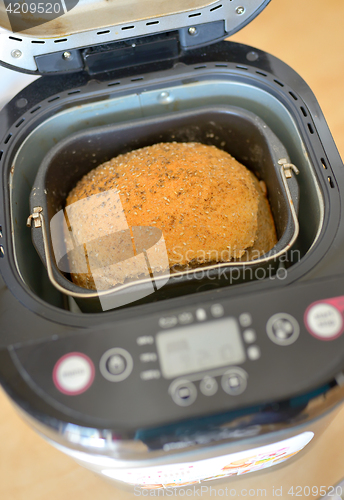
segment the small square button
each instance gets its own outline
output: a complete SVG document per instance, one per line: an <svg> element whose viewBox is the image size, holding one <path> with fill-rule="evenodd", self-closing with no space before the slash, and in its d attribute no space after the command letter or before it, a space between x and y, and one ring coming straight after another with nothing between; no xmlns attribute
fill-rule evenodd
<svg viewBox="0 0 344 500"><path fill-rule="evenodd" d="M250 313L242 313L239 317L240 326L245 327L251 326L252 322L252 318Z"/></svg>
<svg viewBox="0 0 344 500"><path fill-rule="evenodd" d="M259 359L261 354L260 350L258 346L250 346L247 351L248 356L250 360L255 360Z"/></svg>

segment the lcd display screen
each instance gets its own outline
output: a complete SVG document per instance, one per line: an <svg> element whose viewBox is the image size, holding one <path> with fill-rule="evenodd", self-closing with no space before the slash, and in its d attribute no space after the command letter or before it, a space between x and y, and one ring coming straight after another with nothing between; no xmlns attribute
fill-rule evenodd
<svg viewBox="0 0 344 500"><path fill-rule="evenodd" d="M245 361L246 356L242 341L239 327L237 321L233 318L227 318L225 319L173 329L165 332L158 333L156 339L157 347L162 373L165 378L173 378L188 374L217 368L228 365L239 364Z"/></svg>

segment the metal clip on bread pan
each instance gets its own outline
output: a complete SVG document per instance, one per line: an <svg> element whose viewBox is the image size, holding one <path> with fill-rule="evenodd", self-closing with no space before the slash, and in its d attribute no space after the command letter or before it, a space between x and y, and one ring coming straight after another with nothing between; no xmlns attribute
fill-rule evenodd
<svg viewBox="0 0 344 500"><path fill-rule="evenodd" d="M50 222L56 213L63 209L68 193L85 174L102 163L120 154L161 142L198 142L224 149L266 183L269 200L279 240L273 249L258 259L244 262L236 261L209 264L195 269L188 269L154 278L156 292L147 300L156 300L196 292L205 286L225 286L229 284L228 276L235 269L236 275L235 284L249 279L245 270L271 265L275 272L280 264L279 258L289 250L296 240L299 230L297 215L299 200L298 184L291 172L299 173L297 168L290 164L287 152L277 137L258 116L246 110L232 106L212 106L185 112L176 112L164 116L138 120L123 124L98 127L76 133L58 143L45 157L38 171L30 197L30 208L34 218L40 218L40 224L32 224L32 238L37 251L46 267L51 282L61 292L75 298L80 308L85 312L99 311L99 298L110 294L125 295L135 290L140 295L145 295L144 289L153 285L150 278L128 282L107 290L93 291L76 286L66 274L60 271L54 255L50 229ZM202 271L202 279L196 274ZM129 302L125 299L121 303Z"/></svg>

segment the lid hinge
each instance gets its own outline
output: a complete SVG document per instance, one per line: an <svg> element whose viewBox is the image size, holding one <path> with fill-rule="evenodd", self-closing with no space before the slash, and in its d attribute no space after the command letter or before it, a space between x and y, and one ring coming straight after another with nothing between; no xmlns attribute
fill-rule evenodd
<svg viewBox="0 0 344 500"><path fill-rule="evenodd" d="M147 36L135 39L135 38L122 42L118 42L87 48L82 51L82 55L86 69L91 74L97 74L109 71L132 67L138 67L157 62L177 59L180 53L180 48L178 31L150 36Z"/></svg>
<svg viewBox="0 0 344 500"><path fill-rule="evenodd" d="M62 73L75 72L85 70L92 75L130 68L147 66L158 62L164 66L170 61L175 61L185 51L194 49L221 40L226 36L225 20L211 22L182 27L176 30L167 31L151 35L147 35L91 46L87 46L34 56L39 74Z"/></svg>

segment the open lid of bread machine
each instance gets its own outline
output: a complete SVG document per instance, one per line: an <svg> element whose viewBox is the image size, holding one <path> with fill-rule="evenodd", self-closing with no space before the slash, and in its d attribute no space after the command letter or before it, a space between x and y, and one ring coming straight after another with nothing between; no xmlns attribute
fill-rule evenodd
<svg viewBox="0 0 344 500"><path fill-rule="evenodd" d="M176 0L172 2L155 0L132 0L128 2L121 0L54 0L50 3L43 3L36 0L28 2L24 0L14 3L10 0L2 0L0 4L0 64L19 71L35 74L40 74L86 70L93 74L100 72L176 58L182 51L210 44L223 39L235 33L247 24L263 10L270 0Z"/></svg>

